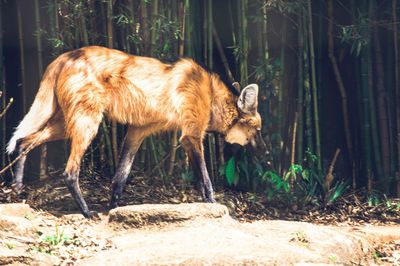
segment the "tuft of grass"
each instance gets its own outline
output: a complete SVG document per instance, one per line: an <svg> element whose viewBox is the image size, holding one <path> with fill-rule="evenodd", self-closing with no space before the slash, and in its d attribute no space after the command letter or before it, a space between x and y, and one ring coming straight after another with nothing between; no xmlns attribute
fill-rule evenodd
<svg viewBox="0 0 400 266"><path fill-rule="evenodd" d="M332 254L328 257L328 260L332 263L337 263L338 258L337 257L336 255Z"/></svg>
<svg viewBox="0 0 400 266"><path fill-rule="evenodd" d="M380 264L382 263L381 257L382 259L382 255L378 250L374 250L373 253L373 258L375 263Z"/></svg>
<svg viewBox="0 0 400 266"><path fill-rule="evenodd" d="M24 214L24 218L30 221L33 219L33 214L29 212L28 212Z"/></svg>
<svg viewBox="0 0 400 266"><path fill-rule="evenodd" d="M42 232L37 232L39 236L39 241L30 249L37 252L44 253L52 255L56 254L59 248L59 247L69 245L76 245L76 246L80 245L80 243L79 239L73 238L70 237L64 234L64 232L60 231L59 230L58 226L56 226L56 230L54 234L49 235L45 235L44 236Z"/></svg>
<svg viewBox="0 0 400 266"><path fill-rule="evenodd" d="M309 238L304 231L299 231L292 234L294 235L290 240L290 242L294 242L298 243L303 246L305 247L309 247L310 242Z"/></svg>
<svg viewBox="0 0 400 266"><path fill-rule="evenodd" d="M16 245L12 243L6 242L4 242L4 244L7 248L11 250L16 248Z"/></svg>

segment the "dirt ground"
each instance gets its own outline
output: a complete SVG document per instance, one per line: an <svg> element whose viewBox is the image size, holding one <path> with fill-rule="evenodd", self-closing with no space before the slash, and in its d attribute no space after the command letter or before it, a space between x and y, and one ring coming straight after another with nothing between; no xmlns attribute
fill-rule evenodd
<svg viewBox="0 0 400 266"><path fill-rule="evenodd" d="M36 212L26 204L0 204L0 265L317 265L326 264L349 265L400 265L400 225L378 226L374 225L358 226L338 226L316 225L310 223L278 220L247 222L239 222L230 217L226 206L218 204L190 203L188 204L148 204L120 207L108 213L100 213L100 220L88 221L79 214L68 214L57 217L45 212ZM377 247L385 243L392 243L397 245L390 258L377 257Z"/></svg>
<svg viewBox="0 0 400 266"><path fill-rule="evenodd" d="M0 265L207 265L319 265L324 264L351 265L400 265L400 229L398 213L379 206L370 207L360 203L361 199L355 194L343 198L342 202L330 208L320 209L313 207L295 210L287 209L268 203L261 197L255 198L251 193L233 193L229 191L216 191L218 204L201 204L197 192L188 184L155 179L136 178L134 183L128 184L122 202L124 206L108 212L109 186L104 180L93 178L82 178L81 185L90 208L100 212L100 221L91 221L84 219L77 209L62 181L58 178L52 178L44 184L30 184L25 188L23 198L16 199L8 187L0 186L0 236ZM7 203L24 201L29 204Z"/></svg>

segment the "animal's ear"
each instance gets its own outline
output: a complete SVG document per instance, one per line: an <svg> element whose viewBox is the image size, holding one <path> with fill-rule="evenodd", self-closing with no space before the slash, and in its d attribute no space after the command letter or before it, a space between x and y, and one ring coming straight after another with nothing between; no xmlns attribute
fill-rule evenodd
<svg viewBox="0 0 400 266"><path fill-rule="evenodd" d="M234 87L238 94L240 94L240 92L241 88L239 87L241 87L239 83L237 82L233 82L232 85Z"/></svg>
<svg viewBox="0 0 400 266"><path fill-rule="evenodd" d="M239 97L237 104L240 111L244 113L255 114L257 110L258 102L258 93L259 89L257 84L250 84L243 89Z"/></svg>

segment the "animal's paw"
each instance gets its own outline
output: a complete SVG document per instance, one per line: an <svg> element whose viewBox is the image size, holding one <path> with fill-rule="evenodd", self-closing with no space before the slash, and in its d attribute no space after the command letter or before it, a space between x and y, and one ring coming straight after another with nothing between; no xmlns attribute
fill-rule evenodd
<svg viewBox="0 0 400 266"><path fill-rule="evenodd" d="M216 203L216 200L212 197L210 198L206 198L205 201L207 203Z"/></svg>
<svg viewBox="0 0 400 266"><path fill-rule="evenodd" d="M96 221L100 220L100 217L98 213L94 211L89 211L87 215L85 215L86 217L87 218L91 220Z"/></svg>

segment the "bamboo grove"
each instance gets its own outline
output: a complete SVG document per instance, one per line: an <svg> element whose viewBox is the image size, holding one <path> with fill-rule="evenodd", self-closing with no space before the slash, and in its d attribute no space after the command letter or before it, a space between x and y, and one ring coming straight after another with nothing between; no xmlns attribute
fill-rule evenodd
<svg viewBox="0 0 400 266"><path fill-rule="evenodd" d="M211 177L216 186L229 186L256 192L266 192L271 195L278 190L322 191L324 195L348 189L378 190L389 195L400 195L400 110L399 25L398 18L400 7L396 0L308 0L296 1L274 0L226 0L220 1L168 0L0 0L0 64L1 110L9 109L1 118L1 163L4 168L12 158L5 156L4 148L14 127L28 109L37 89L39 80L47 64L62 52L89 45L101 45L118 49L137 55L152 56L169 62L181 57L191 57L209 69L218 73L228 84L237 81L243 84L255 82L261 87L259 107L264 122L262 131L269 150L268 155L257 157L245 149L238 152L223 142L221 136L211 133L205 138L206 156ZM172 178L191 179L192 174L178 141L180 132L170 132L150 137L142 144L134 165L135 174L158 176L165 180ZM104 119L95 142L90 147L85 157L83 167L86 171L103 170L104 175L111 175L118 160L118 155L126 128ZM43 147L31 156L31 177L45 178L51 170L61 168L68 142Z"/></svg>

